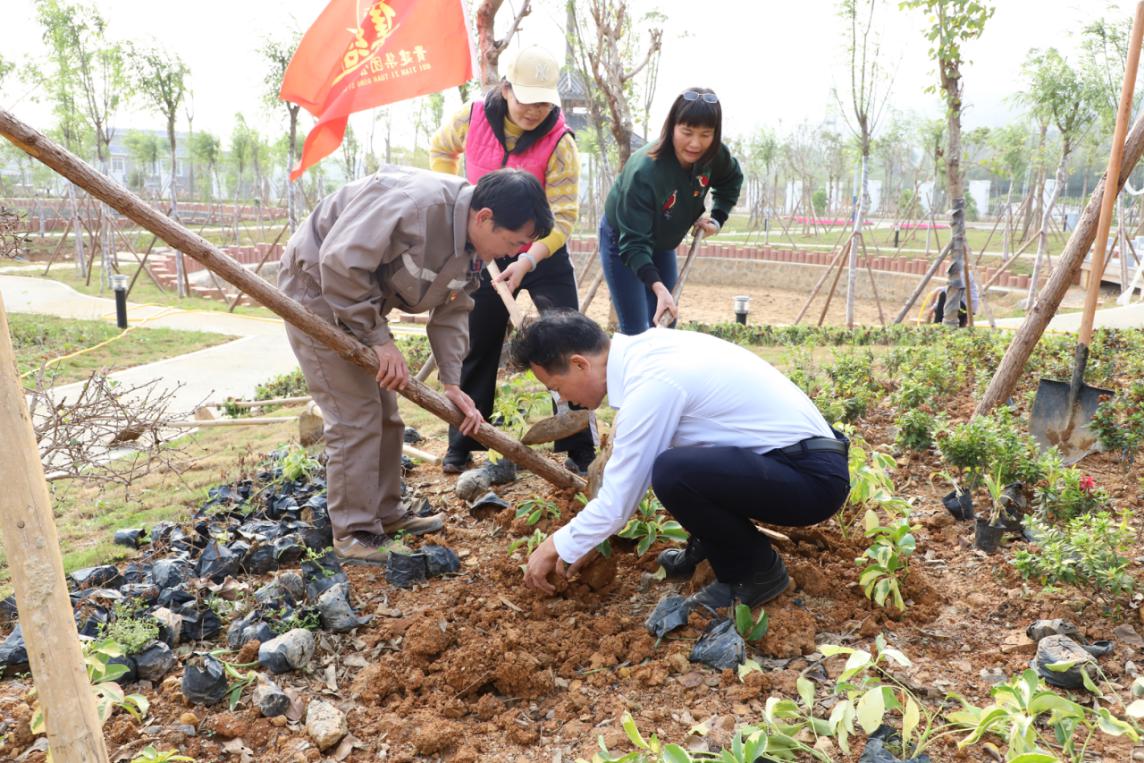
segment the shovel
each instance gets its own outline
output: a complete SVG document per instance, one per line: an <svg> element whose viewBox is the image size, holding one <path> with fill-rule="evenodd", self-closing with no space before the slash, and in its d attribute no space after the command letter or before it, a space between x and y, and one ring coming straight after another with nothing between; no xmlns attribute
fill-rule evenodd
<svg viewBox="0 0 1144 763"><path fill-rule="evenodd" d="M1097 449L1097 441L1089 426L1102 397L1113 396L1113 391L1090 386L1083 382L1093 328L1095 310L1104 268L1104 260L1113 209L1119 185L1119 171L1132 103L1136 75L1144 32L1144 3L1138 3L1132 29L1127 66L1124 75L1093 253L1072 377L1070 382L1041 379L1034 400L1030 418L1030 432L1044 450L1055 445L1059 449L1066 465L1075 463Z"/></svg>

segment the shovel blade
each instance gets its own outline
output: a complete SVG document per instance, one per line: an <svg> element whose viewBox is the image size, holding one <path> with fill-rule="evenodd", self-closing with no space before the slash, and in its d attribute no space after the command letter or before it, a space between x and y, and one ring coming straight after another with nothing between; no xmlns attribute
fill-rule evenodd
<svg viewBox="0 0 1144 763"><path fill-rule="evenodd" d="M1110 390L1082 384L1073 405L1069 401L1070 383L1045 379L1041 379L1034 400L1030 417L1030 432L1044 451L1054 446L1059 449L1066 464L1072 464L1098 449L1097 438L1089 426L1101 399L1115 394Z"/></svg>
<svg viewBox="0 0 1144 763"><path fill-rule="evenodd" d="M568 411L543 419L532 426L523 436L521 442L526 445L531 445L559 440L577 433L588 427L592 411L584 410L568 410Z"/></svg>

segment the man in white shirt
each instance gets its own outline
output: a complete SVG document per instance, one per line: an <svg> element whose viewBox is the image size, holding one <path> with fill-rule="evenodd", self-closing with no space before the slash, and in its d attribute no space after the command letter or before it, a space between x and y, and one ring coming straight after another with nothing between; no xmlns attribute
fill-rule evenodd
<svg viewBox="0 0 1144 763"><path fill-rule="evenodd" d="M512 359L518 366L531 368L539 380L564 399L590 409L598 408L606 395L617 412L613 428L613 453L605 469L600 494L530 555L525 577L526 586L552 594L548 573L573 576L596 546L623 527L650 485L667 511L689 531L693 541L687 550L664 555L669 571L690 573L701 558L709 559L717 579L692 598L713 611L738 601L754 607L780 595L790 582L784 564L752 519L787 526L807 526L826 520L841 508L850 490L846 440L831 429L810 399L782 374L747 349L698 332L653 329L637 336L616 335L610 339L594 321L574 311L551 311L529 324L512 343Z"/></svg>

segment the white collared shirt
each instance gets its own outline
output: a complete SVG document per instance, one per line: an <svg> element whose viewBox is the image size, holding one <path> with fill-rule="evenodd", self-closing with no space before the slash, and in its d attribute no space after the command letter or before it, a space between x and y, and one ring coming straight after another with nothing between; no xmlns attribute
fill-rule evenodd
<svg viewBox="0 0 1144 763"><path fill-rule="evenodd" d="M613 335L606 369L608 404L618 411L613 428L613 449L598 496L553 536L558 555L569 564L624 527L649 486L654 462L661 452L674 447L741 447L761 454L814 436L832 437L831 429L812 401L793 382L749 350L699 332L654 328L635 337Z"/></svg>

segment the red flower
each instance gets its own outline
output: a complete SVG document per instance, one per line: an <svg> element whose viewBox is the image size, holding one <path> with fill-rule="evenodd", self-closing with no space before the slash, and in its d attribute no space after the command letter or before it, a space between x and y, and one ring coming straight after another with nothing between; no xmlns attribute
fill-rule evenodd
<svg viewBox="0 0 1144 763"><path fill-rule="evenodd" d="M1079 488L1085 492L1092 492L1096 487L1095 479L1088 475L1083 475L1079 481Z"/></svg>

